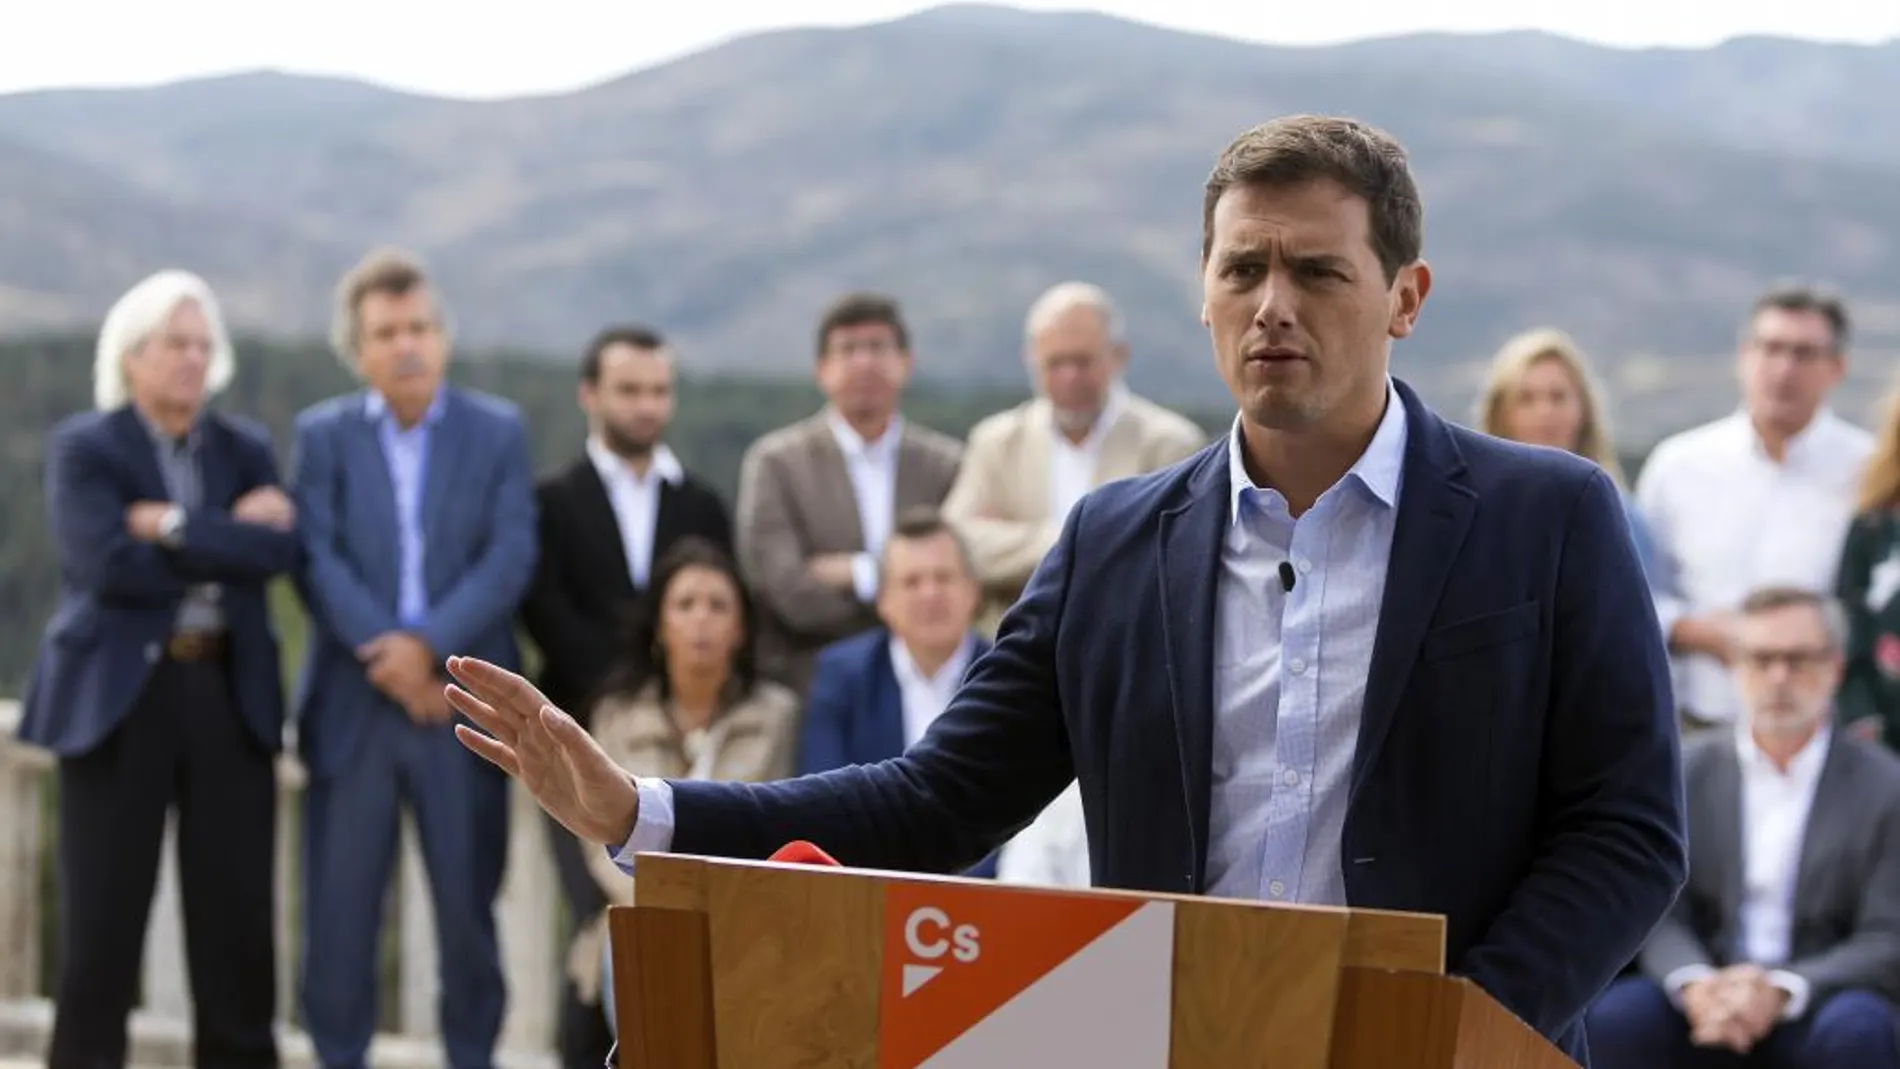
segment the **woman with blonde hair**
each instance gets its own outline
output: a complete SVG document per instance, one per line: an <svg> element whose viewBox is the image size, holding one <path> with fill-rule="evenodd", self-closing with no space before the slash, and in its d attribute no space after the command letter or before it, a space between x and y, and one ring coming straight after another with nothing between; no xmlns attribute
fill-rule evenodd
<svg viewBox="0 0 1900 1069"><path fill-rule="evenodd" d="M1847 662L1836 700L1836 718L1866 738L1884 738L1890 746L1900 741L1900 596L1900 500L1900 380L1896 380L1878 430L1875 449L1863 470L1854 516L1844 540L1835 593L1847 619Z"/></svg>
<svg viewBox="0 0 1900 1069"><path fill-rule="evenodd" d="M1581 349L1561 330L1542 328L1520 333L1506 342L1494 356L1475 408L1479 430L1496 437L1564 450L1589 459L1604 470L1622 492L1630 533L1651 588L1659 592L1669 589L1668 567L1628 493L1628 482L1613 444L1603 394Z"/></svg>

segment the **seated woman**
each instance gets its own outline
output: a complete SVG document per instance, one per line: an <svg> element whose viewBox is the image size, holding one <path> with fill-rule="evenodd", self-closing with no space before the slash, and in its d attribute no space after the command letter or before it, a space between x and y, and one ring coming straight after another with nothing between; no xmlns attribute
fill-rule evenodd
<svg viewBox="0 0 1900 1069"><path fill-rule="evenodd" d="M758 782L785 777L792 771L799 700L789 689L755 677L752 607L735 565L723 550L697 537L679 540L657 563L633 642L593 703L590 731L605 751L636 776ZM611 964L604 911L580 921L569 959L569 972L583 1001L600 1004L612 1031L618 1032L611 993ZM632 882L601 849L585 851L591 873L611 904L632 904Z"/></svg>
<svg viewBox="0 0 1900 1069"><path fill-rule="evenodd" d="M1621 490L1632 539L1652 591L1661 594L1673 589L1672 571L1628 493L1628 484L1611 438L1605 401L1582 352L1565 333L1549 328L1524 332L1507 341L1494 356L1476 406L1477 429L1496 437L1565 450L1591 460L1604 470Z"/></svg>

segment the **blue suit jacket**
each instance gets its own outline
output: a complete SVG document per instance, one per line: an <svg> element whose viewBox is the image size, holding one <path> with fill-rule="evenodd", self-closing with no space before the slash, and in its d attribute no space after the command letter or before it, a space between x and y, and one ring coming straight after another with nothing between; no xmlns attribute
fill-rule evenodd
<svg viewBox="0 0 1900 1069"><path fill-rule="evenodd" d="M379 634L402 629L398 614L400 573L398 522L394 493L376 425L360 392L320 402L297 416L291 480L299 513L305 560L298 586L311 616L311 631L296 703L300 752L314 776L328 775L349 763L368 718L397 709L369 680L354 650ZM532 469L523 423L515 406L503 400L444 386L444 409L432 432L420 509L424 531L424 582L431 610L418 634L438 656L469 655L514 667L520 662L512 620L536 561L536 513Z"/></svg>
<svg viewBox="0 0 1900 1069"><path fill-rule="evenodd" d="M253 421L210 411L202 417L199 456L203 506L188 513L177 551L133 539L126 528L125 509L140 500L163 501L170 497L150 434L131 406L104 413L85 413L64 419L50 434L45 478L47 514L61 563L61 597L46 631L25 694L20 738L65 756L81 755L102 742L130 711L160 655L190 584L217 581L231 641L233 681L239 711L260 745L273 754L281 748L284 705L277 638L270 622L265 592L268 579L296 567L297 535L232 520L227 510L243 493L278 482L269 433Z"/></svg>
<svg viewBox="0 0 1900 1069"><path fill-rule="evenodd" d="M1580 458L1485 437L1440 420L1401 382L1410 425L1396 531L1355 756L1341 853L1350 904L1445 915L1448 963L1578 1060L1586 1062L1580 1016L1671 907L1687 872L1681 774L1666 650L1615 485L1601 469ZM921 743L896 760L761 786L675 782L675 851L757 857L792 839L809 838L847 864L947 872L983 856L1079 776L1095 881L1105 886L1192 893L1205 891L1212 751L1214 630L1220 545L1230 506L1225 440L1173 467L1101 487L1083 498L955 700Z"/></svg>
<svg viewBox="0 0 1900 1069"><path fill-rule="evenodd" d="M903 754L905 747L902 692L889 654L890 632L881 626L838 641L824 648L818 655L802 719L797 766L798 775L824 772L851 764L870 764ZM976 636L972 662L990 648L989 640Z"/></svg>
<svg viewBox="0 0 1900 1069"><path fill-rule="evenodd" d="M819 773L852 764L870 764L901 755L905 751L903 696L888 649L892 632L880 626L833 643L819 652L803 713L796 772L801 775ZM993 853L961 874L981 878L995 878L999 856ZM976 634L971 664L991 647L990 641Z"/></svg>

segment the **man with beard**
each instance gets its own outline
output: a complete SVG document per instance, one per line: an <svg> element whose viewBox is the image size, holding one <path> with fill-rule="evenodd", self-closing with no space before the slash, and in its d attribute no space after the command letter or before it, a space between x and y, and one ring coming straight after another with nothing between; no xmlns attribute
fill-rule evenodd
<svg viewBox="0 0 1900 1069"><path fill-rule="evenodd" d="M1595 1002L1587 1016L1589 1046L1598 1065L1658 1068L1768 1065L1793 1069L1894 1069L1900 1065L1894 1004L1900 999L1900 761L1875 744L1836 731L1832 704L1842 674L1847 625L1839 603L1801 586L1761 587L1743 600L1736 614L1733 674L1741 718L1733 731L1708 733L1684 752L1691 866L1685 890L1639 954L1639 974L1619 980Z"/></svg>
<svg viewBox="0 0 1900 1069"><path fill-rule="evenodd" d="M1037 396L977 423L943 511L969 546L986 599L978 629L992 637L1002 613L1017 600L1038 563L1057 539L1069 511L1085 492L1106 482L1151 472L1188 458L1208 443L1206 435L1190 420L1128 390L1123 378L1129 355L1123 316L1100 286L1066 281L1047 290L1030 308L1024 328L1024 354Z"/></svg>
<svg viewBox="0 0 1900 1069"><path fill-rule="evenodd" d="M590 696L619 654L654 563L678 539L696 534L731 552L730 518L724 502L710 486L688 474L663 439L674 413L675 368L671 349L659 332L637 324L603 329L589 345L581 363L578 402L590 430L582 457L538 485L541 550L535 577L521 611L522 622L542 655L541 689L586 718ZM600 1009L582 1003L570 985L563 999L559 1042L565 1066L598 1069L612 1042ZM572 835L550 819L550 842L572 917L594 916L605 904Z"/></svg>
<svg viewBox="0 0 1900 1069"><path fill-rule="evenodd" d="M1790 585L1814 591L1832 590L1854 508L1855 488L1874 446L1872 435L1836 413L1828 402L1846 375L1850 323L1842 301L1821 291L1787 286L1758 297L1745 322L1736 364L1742 398L1734 412L1659 442L1642 467L1634 492L1640 511L1677 580L1676 593L1656 605L1675 671L1675 692L1684 735L1727 734L1742 706L1734 672L1737 608L1748 590L1765 585Z"/></svg>

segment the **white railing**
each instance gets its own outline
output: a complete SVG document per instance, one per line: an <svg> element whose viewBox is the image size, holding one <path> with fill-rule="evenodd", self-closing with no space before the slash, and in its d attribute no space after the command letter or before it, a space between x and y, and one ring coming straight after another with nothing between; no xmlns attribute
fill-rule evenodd
<svg viewBox="0 0 1900 1069"><path fill-rule="evenodd" d="M55 767L50 755L17 741L18 703L0 699L0 1056L42 1057L52 1018L52 1005L40 983L42 919L57 906L42 893L42 868L54 845L43 832L45 783ZM558 887L538 807L516 787L512 801L508 867L497 911L509 1002L497 1061L514 1069L547 1069L555 1065L554 1034L565 956L556 931ZM410 824L405 820L397 893L400 903L399 1028L376 1037L371 1062L389 1069L425 1069L445 1064L437 1036L435 947L426 875ZM144 1066L189 1066L189 996L172 835L169 829L143 964L145 1003L134 1013L132 1062ZM310 1065L309 1040L289 1023L295 1008L297 921L294 910L302 768L288 756L279 765L279 851L277 861L278 1004L286 1069Z"/></svg>

